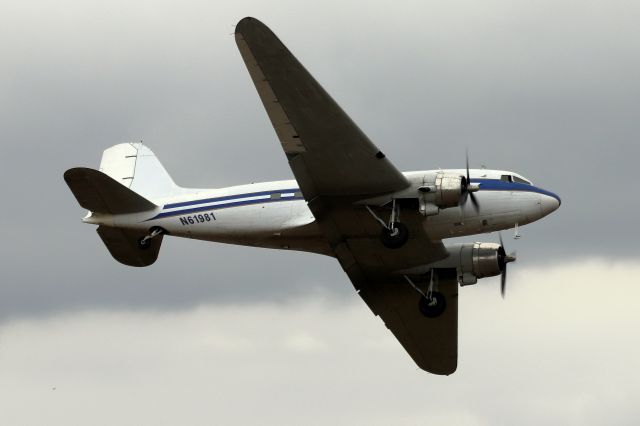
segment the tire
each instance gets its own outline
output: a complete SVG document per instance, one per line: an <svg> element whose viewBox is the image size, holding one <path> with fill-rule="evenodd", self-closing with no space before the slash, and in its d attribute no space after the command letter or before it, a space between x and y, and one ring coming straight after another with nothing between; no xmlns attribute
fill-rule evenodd
<svg viewBox="0 0 640 426"><path fill-rule="evenodd" d="M409 233L407 228L404 224L400 223L395 223L395 227L397 231L397 235L391 235L391 231L385 228L382 229L380 236L381 241L384 246L390 249L397 249L403 246L407 241L409 237Z"/></svg>
<svg viewBox="0 0 640 426"><path fill-rule="evenodd" d="M419 309L422 314L426 317L431 318L435 318L441 315L446 309L446 299L441 293L437 292L432 292L432 299L436 303L430 302L422 295L419 302Z"/></svg>
<svg viewBox="0 0 640 426"><path fill-rule="evenodd" d="M145 250L151 247L152 241L153 238L147 239L145 241L145 236L144 236L138 239L138 248L142 250ZM163 228L155 226L149 229L149 233L152 234L155 232L160 231L160 236L168 234L164 228Z"/></svg>
<svg viewBox="0 0 640 426"><path fill-rule="evenodd" d="M148 249L151 245L151 240L149 239L145 241L143 236L138 241L138 247L139 249L144 250Z"/></svg>

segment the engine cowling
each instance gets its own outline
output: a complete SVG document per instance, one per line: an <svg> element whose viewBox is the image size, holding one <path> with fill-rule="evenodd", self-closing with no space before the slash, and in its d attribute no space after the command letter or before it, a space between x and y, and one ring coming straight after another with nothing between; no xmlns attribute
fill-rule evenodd
<svg viewBox="0 0 640 426"><path fill-rule="evenodd" d="M505 269L507 263L516 260L514 255L507 256L504 248L501 244L476 242L477 243L459 243L447 245L446 248L448 254L444 259L428 264L421 266L403 270L398 272L405 274L413 275L428 274L434 270L445 269L456 269L458 281L462 286L476 284L478 279L488 277L501 275Z"/></svg>
<svg viewBox="0 0 640 426"><path fill-rule="evenodd" d="M459 257L458 272L460 284L465 285L475 284L479 278L495 276L500 275L504 267L504 251L503 247L495 243L483 243L477 242L472 244L462 244Z"/></svg>
<svg viewBox="0 0 640 426"><path fill-rule="evenodd" d="M475 243L463 243L453 244L446 246L448 253L447 257L439 261L419 267L403 271L410 274L423 274L428 273L433 269L455 269L457 272L458 280L461 285L468 285L475 284L478 279L488 277L500 275L505 267L505 261L510 261L505 255L505 251L501 244L477 242Z"/></svg>
<svg viewBox="0 0 640 426"><path fill-rule="evenodd" d="M437 173L435 181L435 195L434 204L443 209L446 208L458 206L460 203L466 181L464 176L447 173Z"/></svg>

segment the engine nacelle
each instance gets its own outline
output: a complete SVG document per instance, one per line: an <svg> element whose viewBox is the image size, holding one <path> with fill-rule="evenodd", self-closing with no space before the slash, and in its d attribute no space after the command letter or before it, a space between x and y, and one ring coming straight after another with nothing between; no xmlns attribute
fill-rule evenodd
<svg viewBox="0 0 640 426"><path fill-rule="evenodd" d="M445 208L454 207L459 205L464 190L465 180L464 176L453 174L440 172L436 175L435 184L435 195L434 204L443 209Z"/></svg>
<svg viewBox="0 0 640 426"><path fill-rule="evenodd" d="M457 267L459 280L461 285L466 285L475 284L479 278L495 276L500 275L504 266L502 259L504 258L504 250L499 244L493 243L483 243L477 242L472 244L462 244L460 249L459 260Z"/></svg>
<svg viewBox="0 0 640 426"><path fill-rule="evenodd" d="M505 260L506 258L504 249L501 245L494 243L485 243L477 242L475 243L468 243L454 244L446 246L448 253L447 257L439 261L419 267L409 269L402 271L402 273L415 274L427 274L433 269L456 269L458 280L461 285L469 285L477 283L478 279L486 277L496 276L501 274L505 266Z"/></svg>

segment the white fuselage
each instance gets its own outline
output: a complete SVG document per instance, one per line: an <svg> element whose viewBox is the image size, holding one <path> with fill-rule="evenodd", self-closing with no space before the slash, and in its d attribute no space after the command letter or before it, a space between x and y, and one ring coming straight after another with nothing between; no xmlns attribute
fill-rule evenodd
<svg viewBox="0 0 640 426"><path fill-rule="evenodd" d="M162 227L169 235L219 242L270 248L290 249L330 254L326 241L303 197L295 180L286 180L236 186L219 189L183 191L180 195L154 200L159 206L156 211L116 216L94 214L85 218L85 222L134 229L147 230L153 227ZM480 185L480 190L475 194L480 206L478 213L469 204L439 210L437 214L424 217L422 221L426 233L430 239L436 240L508 229L535 221L554 211L560 204L559 196L530 184L519 175L511 172L479 169L470 171L471 181ZM433 177L438 171L404 172L411 185L407 190L374 200L382 204L385 199L417 197L417 189L425 180ZM443 170L448 173L464 174L465 170ZM402 215L421 213L416 211L402 211ZM515 178L521 182L511 181Z"/></svg>

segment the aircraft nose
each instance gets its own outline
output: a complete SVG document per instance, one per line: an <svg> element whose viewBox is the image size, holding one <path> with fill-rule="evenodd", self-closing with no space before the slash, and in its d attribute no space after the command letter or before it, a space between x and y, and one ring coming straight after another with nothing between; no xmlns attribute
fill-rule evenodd
<svg viewBox="0 0 640 426"><path fill-rule="evenodd" d="M543 216L547 215L558 209L561 203L559 196L541 195L541 208Z"/></svg>

